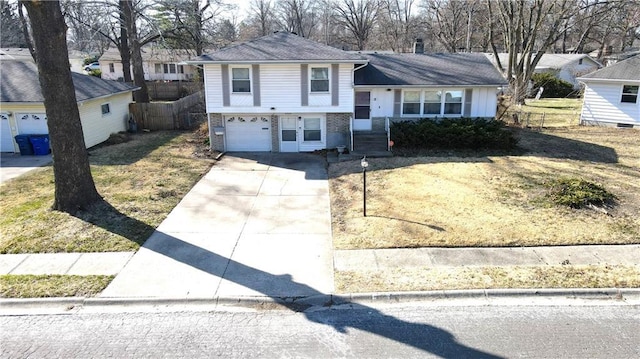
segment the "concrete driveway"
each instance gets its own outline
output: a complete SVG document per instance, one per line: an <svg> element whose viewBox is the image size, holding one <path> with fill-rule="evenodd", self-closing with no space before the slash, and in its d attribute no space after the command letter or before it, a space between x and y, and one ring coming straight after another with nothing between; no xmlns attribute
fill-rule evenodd
<svg viewBox="0 0 640 359"><path fill-rule="evenodd" d="M295 297L334 293L331 227L327 174L324 156L306 154L236 153L227 155L219 162L195 185L108 287L102 292L101 297L147 297L180 298L252 297Z"/></svg>
<svg viewBox="0 0 640 359"><path fill-rule="evenodd" d="M0 183L4 183L9 180L18 177L23 174L35 169L51 163L52 158L51 154L44 156L21 156L20 154L10 153L2 153L0 156Z"/></svg>

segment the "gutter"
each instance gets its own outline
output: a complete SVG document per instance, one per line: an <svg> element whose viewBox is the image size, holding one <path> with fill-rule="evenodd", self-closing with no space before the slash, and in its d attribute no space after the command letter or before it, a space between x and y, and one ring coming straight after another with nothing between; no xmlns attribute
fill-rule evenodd
<svg viewBox="0 0 640 359"><path fill-rule="evenodd" d="M233 60L217 61L194 61L190 60L184 62L187 64L194 65L203 64L201 65L212 64L218 64L222 65L225 64L229 65L242 64L308 64L355 64L364 62L368 62L368 60L339 60L323 59L321 60L253 60L249 61L245 60L239 60L231 61Z"/></svg>

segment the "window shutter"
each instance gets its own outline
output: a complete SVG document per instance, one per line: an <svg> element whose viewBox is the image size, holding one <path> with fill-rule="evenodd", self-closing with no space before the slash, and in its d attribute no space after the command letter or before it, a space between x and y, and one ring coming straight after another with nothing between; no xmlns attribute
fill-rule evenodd
<svg viewBox="0 0 640 359"><path fill-rule="evenodd" d="M259 65L256 64L252 65L252 66L253 98L253 105L256 106L261 106L260 82L260 69Z"/></svg>
<svg viewBox="0 0 640 359"><path fill-rule="evenodd" d="M331 90L332 102L332 106L338 106L339 104L339 64L332 64L331 67Z"/></svg>
<svg viewBox="0 0 640 359"><path fill-rule="evenodd" d="M308 106L308 98L309 92L308 85L309 87L308 70L308 65L302 63L301 68L301 106Z"/></svg>
<svg viewBox="0 0 640 359"><path fill-rule="evenodd" d="M463 117L470 117L471 115L472 101L472 94L473 90L471 89L466 89L465 92L465 99L463 113Z"/></svg>
<svg viewBox="0 0 640 359"><path fill-rule="evenodd" d="M393 115L396 116L400 116L401 114L401 91L400 89L396 89L395 91L394 89L394 100Z"/></svg>
<svg viewBox="0 0 640 359"><path fill-rule="evenodd" d="M227 65L221 65L222 77L222 86L223 102L223 106L226 107L230 106L230 95L229 74L229 66Z"/></svg>

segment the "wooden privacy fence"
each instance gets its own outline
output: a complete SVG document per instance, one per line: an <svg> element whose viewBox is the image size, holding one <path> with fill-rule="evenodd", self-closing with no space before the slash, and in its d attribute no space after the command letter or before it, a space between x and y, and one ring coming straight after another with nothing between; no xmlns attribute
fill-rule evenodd
<svg viewBox="0 0 640 359"><path fill-rule="evenodd" d="M150 97L154 100L175 100L195 93L203 89L203 85L199 82L182 82L174 81L172 82L147 82L147 87Z"/></svg>
<svg viewBox="0 0 640 359"><path fill-rule="evenodd" d="M172 102L132 103L129 106L130 113L137 126L138 130L146 129L147 130L161 130L188 129L192 126L189 114L190 110L198 105L204 105L204 90Z"/></svg>

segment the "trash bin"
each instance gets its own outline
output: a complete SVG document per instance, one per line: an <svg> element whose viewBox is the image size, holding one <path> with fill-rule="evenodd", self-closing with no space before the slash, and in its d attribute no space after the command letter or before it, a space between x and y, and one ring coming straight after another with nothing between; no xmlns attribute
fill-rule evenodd
<svg viewBox="0 0 640 359"><path fill-rule="evenodd" d="M21 134L23 135L17 135L14 137L17 144L18 144L21 156L22 155L34 155L34 151L31 143L29 139L30 135Z"/></svg>
<svg viewBox="0 0 640 359"><path fill-rule="evenodd" d="M46 135L29 135L29 139L33 147L33 151L35 155L46 155L50 153L49 136L45 134Z"/></svg>

